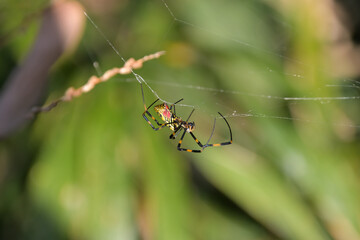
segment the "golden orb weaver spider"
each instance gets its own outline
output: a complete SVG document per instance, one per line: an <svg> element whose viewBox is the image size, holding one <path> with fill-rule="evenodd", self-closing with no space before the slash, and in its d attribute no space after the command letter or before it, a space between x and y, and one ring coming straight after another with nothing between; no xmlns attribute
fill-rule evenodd
<svg viewBox="0 0 360 240"><path fill-rule="evenodd" d="M230 126L228 122L222 114L218 112L220 116L224 119L229 129L230 135L230 141L219 143L213 144L209 144L214 132L215 128L216 118L214 121L214 125L210 137L204 146L195 136L192 132L194 131L195 127L195 122L188 122L191 116L195 109L192 110L185 122L180 117L176 116L175 105L184 99L183 98L170 105L170 106L164 103L154 106L154 109L164 122L162 124L154 117L151 114L148 110L160 99L156 99L149 107L146 106L143 89L142 83L140 83L141 87L143 102L145 110L142 116L152 128L156 131L161 129L166 126L170 128L174 132L170 135L170 139L175 139L180 132L184 130L182 135L178 143L177 148L180 151L185 151L190 152L201 153L205 148L210 147L214 147L232 144L232 132ZM182 148L181 145L184 137L186 133L189 133L195 141L201 148L200 150L196 149L192 149ZM158 127L156 128L149 120L146 115L146 114L154 121L157 123Z"/></svg>

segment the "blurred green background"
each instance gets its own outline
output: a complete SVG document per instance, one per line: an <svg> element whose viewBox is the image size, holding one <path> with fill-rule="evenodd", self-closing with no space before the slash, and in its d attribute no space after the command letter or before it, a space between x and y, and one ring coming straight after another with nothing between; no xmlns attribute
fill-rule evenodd
<svg viewBox="0 0 360 240"><path fill-rule="evenodd" d="M316 97L347 97L360 95L355 74L346 74L341 70L346 59L337 58L331 66L332 43L328 37L335 34L334 28L320 28L332 17L329 12L318 10L331 8L332 1L320 1L316 4L310 1L189 1L82 1L88 14L107 38L125 59L136 58L162 50L168 51L164 57L146 63L137 71L162 98L170 102L184 98L183 104L196 107L192 119L197 124L195 134L204 144L211 133L213 121L218 111L226 116L232 128L234 139L234 145L207 149L201 154L179 152L176 148L177 142L169 139L170 129L154 132L142 117L143 109L140 87L133 75L118 76L73 101L61 104L50 112L41 114L24 128L0 143L0 239L249 239L303 239L308 240L327 239L360 239L359 122L359 100L309 99ZM87 20L85 33L78 48L69 56L62 59L52 69L45 101L49 102L61 96L69 86L80 87L91 76L123 64L122 60L109 45L100 32ZM35 39L41 20L41 13L51 3L43 0L29 2L8 0L0 2L2 40L0 47L0 70L2 86L10 73L22 60ZM228 131L224 122L218 118L212 142L228 141ZM185 119L193 108L179 105L177 114ZM145 88L147 106L157 97ZM189 136L184 139L184 147L197 147ZM309 100L289 101L285 97L301 97ZM94 61L100 65L96 69L93 65Z"/></svg>

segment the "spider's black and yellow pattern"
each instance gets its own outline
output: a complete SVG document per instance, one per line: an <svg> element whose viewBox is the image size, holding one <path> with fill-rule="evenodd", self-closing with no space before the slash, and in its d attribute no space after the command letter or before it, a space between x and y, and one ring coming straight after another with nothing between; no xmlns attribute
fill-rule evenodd
<svg viewBox="0 0 360 240"><path fill-rule="evenodd" d="M174 132L170 135L170 139L175 139L178 134L183 130L184 130L182 135L178 143L177 150L182 151L201 153L205 148L210 147L214 147L232 144L232 132L229 124L220 112L218 112L220 116L224 119L229 129L230 135L230 141L219 143L213 144L209 144L215 129L215 123L210 137L206 144L204 145L198 140L192 132L194 131L195 127L195 122L189 122L190 117L194 111L194 108L185 122L181 118L176 115L175 105L184 99L181 99L176 102L170 106L164 103L154 106L154 110L158 113L164 123L161 124L156 118L152 116L148 110L160 99L156 99L149 107L146 106L144 96L142 84L141 83L141 88L144 106L145 110L142 116L152 128L156 131L161 129L166 126L170 128ZM196 149L192 149L182 148L181 145L184 137L186 133L189 133L195 141L201 148L200 150ZM157 128L150 122L147 116L149 116L158 126Z"/></svg>

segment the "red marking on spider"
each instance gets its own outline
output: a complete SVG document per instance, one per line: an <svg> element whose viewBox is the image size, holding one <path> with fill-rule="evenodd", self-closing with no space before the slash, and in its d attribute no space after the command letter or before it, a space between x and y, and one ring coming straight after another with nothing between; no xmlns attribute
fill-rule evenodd
<svg viewBox="0 0 360 240"><path fill-rule="evenodd" d="M166 110L165 109L163 113L162 113L166 119L171 119L172 115L171 111L170 111L168 106L166 105L165 104Z"/></svg>

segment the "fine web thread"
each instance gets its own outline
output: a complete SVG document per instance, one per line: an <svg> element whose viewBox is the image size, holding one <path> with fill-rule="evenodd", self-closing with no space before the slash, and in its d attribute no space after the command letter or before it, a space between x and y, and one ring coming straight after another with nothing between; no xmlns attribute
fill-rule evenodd
<svg viewBox="0 0 360 240"><path fill-rule="evenodd" d="M251 93L232 90L218 89L201 86L188 85L184 85L176 83L170 83L166 84L179 88L180 87L220 93L243 95L251 97L262 98L270 100L293 101L306 101L308 102L315 101L323 103L328 103L332 101L359 100L360 96L339 96L329 97L325 96L317 97L285 97L262 94ZM221 38L225 39L255 50L268 54L279 57L287 61L301 65L306 66L309 65L302 62L277 53L266 50L246 42L212 31L177 17L169 6L166 0L161 0L163 4L169 13L173 20L173 22L177 22L215 36ZM275 119L301 122L320 125L325 123L320 121L296 118L292 117L274 116L258 113L250 113L239 114L234 110L233 113L225 116L227 118L238 117L242 118L249 117ZM325 85L325 87L342 87L360 89L360 83L351 79L342 79L345 84L337 85ZM339 123L332 123L333 126L347 127L352 128L360 128L360 125ZM285 75L301 79L305 78L302 74L296 74L282 73ZM270 68L266 68L270 72L276 72Z"/></svg>
<svg viewBox="0 0 360 240"><path fill-rule="evenodd" d="M177 83L161 81L151 80L147 80L146 84L150 83L155 84L177 88L182 88L195 89L198 91L206 91L210 92L223 93L237 95L245 95L250 97L254 97L268 99L286 101L319 101L319 98L313 97L314 98L306 97L308 98L286 97L281 97L268 95L254 94L242 92L240 91L211 88L197 85L186 85ZM319 125L323 124L323 122L319 121L312 120L299 118L279 116L275 116L259 113L255 113L252 111L245 113L237 113L237 111L234 111L230 114L224 115L225 118L251 118L249 117L258 118L263 118L283 120L300 122ZM354 128L360 128L360 125L352 124L336 123L331 124L335 126ZM320 99L323 100L327 99L331 101L338 100L355 100L360 98L360 97L348 98L341 99L341 97L337 98L324 98L324 97ZM126 82L134 82L138 80L131 78L127 78L125 79L120 79L117 81ZM184 105L188 107L192 107L196 109L201 109L198 106ZM222 117L215 115L211 116L219 119ZM156 92L154 92L154 96L158 96Z"/></svg>
<svg viewBox="0 0 360 240"><path fill-rule="evenodd" d="M84 14L86 17L94 27L96 30L113 50L121 59L125 64L126 61L124 57L123 57L114 45L106 36L92 19L84 10ZM166 101L167 100L161 98L157 93L144 79L144 78L139 75L140 74L135 73L133 69L131 69L131 72L140 85L142 82L147 87L148 87L151 92L161 101L170 104L172 104L172 102ZM195 107L191 105L181 104L177 104L180 106L189 107L193 108ZM96 63L93 64L97 66L98 69L98 64ZM98 70L97 68L97 72L99 72Z"/></svg>
<svg viewBox="0 0 360 240"><path fill-rule="evenodd" d="M272 55L291 62L301 65L306 66L310 66L305 63L295 59L282 55L278 53L267 50L244 41L215 32L182 19L178 18L174 13L165 0L161 0L165 7L169 13L169 15L173 18L173 22L177 22L207 33L226 40L231 41L244 46L267 54ZM295 100L300 101L319 101L340 100L351 100L360 99L360 96L354 96L332 97L281 97L262 95L256 95L262 97L273 99L279 99L287 101ZM360 83L351 79L343 79L344 82L350 83L345 85L345 84L340 86L345 86L349 88L356 88L360 89ZM299 78L306 78L300 74L282 73L286 75ZM326 85L326 87L334 87L340 85ZM276 72L270 68L266 68L270 72ZM248 94L250 95L256 96L250 93Z"/></svg>
<svg viewBox="0 0 360 240"><path fill-rule="evenodd" d="M263 94L259 94L249 93L231 90L217 89L200 86L188 85L166 82L161 82L162 84L166 84L171 85L175 87L182 87L196 89L201 90L244 95L263 98L279 100L290 101L321 101L344 100L356 100L360 99L360 96L350 96L328 97L285 97L275 96ZM185 24L191 27L193 27L225 39L236 42L245 46L253 48L282 58L296 63L306 65L299 61L290 58L283 55L272 52L255 46L250 44L243 41L238 40L234 38L224 36L180 19L175 16L173 12L168 5L165 0L161 0L168 11L173 18L174 21ZM105 39L108 44L121 59L125 63L126 61L109 39L105 35L88 14L84 12L85 15L94 27L101 35ZM136 73L132 69L132 73L135 77L139 83L144 83L150 90L154 95L162 101L168 103L173 103L161 98L153 88L145 81L143 77ZM349 79L344 79L343 82L351 82L351 85L326 85L326 87L339 87L337 86L357 88L360 89L360 87L356 81ZM297 74L292 74L286 73L284 74L299 78L304 78L304 76ZM180 106L190 107L194 108L194 105L178 104ZM273 70L268 67L268 71L273 72Z"/></svg>
<svg viewBox="0 0 360 240"><path fill-rule="evenodd" d="M141 76L132 70L132 73L136 79L129 78L121 81L136 81L146 86L152 93L155 97L160 99L160 101L171 104L171 102L164 99L151 87L149 83L156 84L160 84L163 86L170 86L176 88L180 88L195 89L195 90L212 92L247 96L251 97L262 98L270 100L293 101L316 101L324 103L331 101L359 100L360 96L342 96L328 97L324 96L318 97L286 97L263 94L245 92L241 91L222 89L212 88L204 86L188 84L182 84L170 82L158 81L147 81ZM176 16L165 0L161 0L161 1L169 13L173 20L173 24L175 22L188 26L215 36L221 38L240 44L246 47L251 48L264 53L279 57L285 60L301 65L308 66L304 63L299 61L277 53L256 46L241 40L211 31L205 28L179 18ZM307 123L321 124L321 122L290 117L274 116L257 113L246 113L240 114L233 110L233 114L223 115L226 117L236 117L241 118L248 117L263 118L299 121ZM94 27L106 41L108 44L121 59L124 63L126 61L124 58L96 24L86 12L84 12L85 15ZM358 82L351 79L343 79L344 84L325 85L325 87L344 87L360 89L360 85ZM354 128L359 128L359 125L337 123L333 123L333 125L340 126L344 126ZM285 75L298 78L305 78L302 74L282 73ZM182 104L177 105L187 107L198 109L200 108L198 106ZM268 72L276 72L270 68L267 68ZM216 119L221 117L213 115Z"/></svg>

